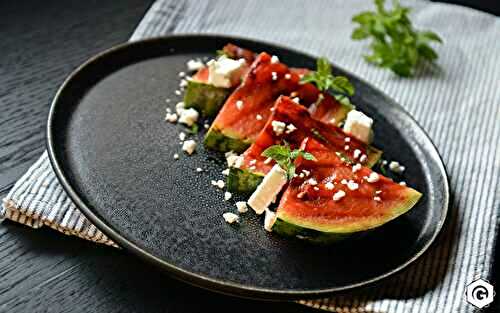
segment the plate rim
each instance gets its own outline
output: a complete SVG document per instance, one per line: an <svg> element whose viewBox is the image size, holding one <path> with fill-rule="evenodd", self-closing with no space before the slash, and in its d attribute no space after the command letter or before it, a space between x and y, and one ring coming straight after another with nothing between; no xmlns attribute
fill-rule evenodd
<svg viewBox="0 0 500 313"><path fill-rule="evenodd" d="M421 249L405 262L393 269L375 277L361 282L340 287L311 290L278 290L256 287L250 287L242 284L230 282L185 270L156 256L135 244L120 234L92 211L79 196L62 170L61 161L57 158L54 135L54 120L59 100L67 86L77 79L81 72L94 63L108 56L133 46L172 40L183 38L192 39L200 38L211 39L222 39L251 42L265 45L303 55L312 58L317 58L311 54L282 45L262 40L241 36L233 36L221 34L186 34L180 33L164 36L159 36L122 43L98 53L77 67L64 81L58 89L50 105L46 130L46 147L51 165L59 182L67 194L79 210L101 231L118 245L146 261L155 265L175 278L198 287L228 295L261 300L294 300L327 296L335 293L373 284L400 272L421 257L435 241L442 230L448 215L450 199L449 178L443 161L436 146L425 130L421 126L402 106L377 87L349 71L335 64L335 67L347 73L361 82L379 91L386 101L410 120L425 139L429 141L435 159L444 184L443 204L441 208L442 217L436 227L430 239L425 243Z"/></svg>

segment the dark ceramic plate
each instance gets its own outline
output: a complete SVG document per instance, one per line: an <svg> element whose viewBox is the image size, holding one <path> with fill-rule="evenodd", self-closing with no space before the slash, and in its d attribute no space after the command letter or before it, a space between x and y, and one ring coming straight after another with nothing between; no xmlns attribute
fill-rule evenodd
<svg viewBox="0 0 500 313"><path fill-rule="evenodd" d="M402 179L425 195L411 212L357 240L326 247L313 246L296 240L284 239L263 230L261 218L250 212L243 216L241 226L228 225L222 218L223 212L235 210L234 201L223 202L223 192L210 185L210 180L223 178L224 156L207 151L199 143L196 154L190 157L183 156L177 135L184 127L164 122L165 107L174 107L180 97L173 94L179 83L178 73L185 70L187 60L197 57L211 56L226 43L231 42L256 51L268 51L291 66L315 68L315 58L286 48L251 40L218 36L195 35L160 38L122 45L97 55L75 71L60 88L52 104L48 124L48 150L52 164L60 181L76 205L100 229L122 247L155 264L181 280L216 291L240 296L265 299L293 299L319 296L356 287L380 280L400 270L418 258L427 249L438 233L445 219L449 197L447 180L444 167L436 149L426 134L404 110L376 88L335 66L335 72L349 77L358 91L352 102L375 119L375 146L384 150L386 158L400 160L407 168ZM182 157L174 162L173 153L179 153ZM197 166L205 169L203 173L196 173ZM197 137L198 142L202 141L204 130Z"/></svg>

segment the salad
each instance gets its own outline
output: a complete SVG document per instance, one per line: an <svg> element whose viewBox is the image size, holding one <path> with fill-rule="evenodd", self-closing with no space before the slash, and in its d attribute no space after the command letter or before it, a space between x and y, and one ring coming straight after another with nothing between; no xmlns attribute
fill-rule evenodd
<svg viewBox="0 0 500 313"><path fill-rule="evenodd" d="M191 128L189 132L197 132L199 117L214 120L203 125L207 130L204 139L204 148L224 153L228 167L223 172L227 179L213 180L212 185L225 191L224 198L227 202L236 194L245 197L246 201L236 201L234 211L223 213L226 223L237 224L249 210L264 217L264 229L286 237L293 237L316 243L330 243L376 228L409 211L421 198L421 193L402 182L398 183L384 175L386 165L391 171L402 174L405 168L396 161L388 162L381 159L382 151L373 146L373 119L356 108L349 100L355 89L346 78L332 75L330 65L326 59L319 59L316 70L290 67L280 61L279 57L264 52L258 53L228 43L212 60L190 60L187 64L189 76L184 72L179 73L181 80L178 96L184 93L184 101L177 104L175 111L167 109L166 120L173 123L181 123ZM193 140L188 140L185 131L179 134L183 150L188 156L195 152L197 143ZM371 167L380 164L381 173L374 172Z"/></svg>

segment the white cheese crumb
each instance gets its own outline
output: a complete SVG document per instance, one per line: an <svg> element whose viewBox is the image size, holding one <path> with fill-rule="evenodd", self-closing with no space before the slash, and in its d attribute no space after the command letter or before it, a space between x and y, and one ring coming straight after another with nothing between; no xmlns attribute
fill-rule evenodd
<svg viewBox="0 0 500 313"><path fill-rule="evenodd" d="M376 192L375 190L375 194L377 194L377 195L382 193L382 191L381 190L377 190Z"/></svg>
<svg viewBox="0 0 500 313"><path fill-rule="evenodd" d="M256 115L256 119L260 121L261 120L263 119L262 115L258 114Z"/></svg>
<svg viewBox="0 0 500 313"><path fill-rule="evenodd" d="M266 165L270 163L272 160L272 158L268 158L264 161L264 165L265 163Z"/></svg>
<svg viewBox="0 0 500 313"><path fill-rule="evenodd" d="M246 213L248 211L248 207L246 202L244 201L239 201L237 202L236 203L237 211L240 213Z"/></svg>
<svg viewBox="0 0 500 313"><path fill-rule="evenodd" d="M256 169L256 166L250 166L249 169L250 170L252 171Z"/></svg>
<svg viewBox="0 0 500 313"><path fill-rule="evenodd" d="M243 67L246 63L244 59L235 60L225 57L221 57L216 60L212 60L207 63L209 71L208 79L208 83L216 87L229 88L235 80L240 74Z"/></svg>
<svg viewBox="0 0 500 313"><path fill-rule="evenodd" d="M353 191L358 189L359 187L359 185L353 181L351 179L347 184L348 189L353 190Z"/></svg>
<svg viewBox="0 0 500 313"><path fill-rule="evenodd" d="M291 123L287 125L286 128L286 132L284 133L289 134L293 132L293 131L297 130L297 127Z"/></svg>
<svg viewBox="0 0 500 313"><path fill-rule="evenodd" d="M285 74L284 78L288 80L291 79L291 75L292 74L288 73L286 74Z"/></svg>
<svg viewBox="0 0 500 313"><path fill-rule="evenodd" d="M171 113L171 109L168 107L167 106L166 111L167 113Z"/></svg>
<svg viewBox="0 0 500 313"><path fill-rule="evenodd" d="M314 178L310 178L307 182L309 184L313 186L317 185L317 182Z"/></svg>
<svg viewBox="0 0 500 313"><path fill-rule="evenodd" d="M182 142L183 141L186 139L186 134L184 132L180 132L182 133L179 133L179 138Z"/></svg>
<svg viewBox="0 0 500 313"><path fill-rule="evenodd" d="M335 119L334 117L330 119L329 123L334 124L336 124L336 117Z"/></svg>
<svg viewBox="0 0 500 313"><path fill-rule="evenodd" d="M355 149L353 153L353 156L356 160L361 154L361 150L357 149Z"/></svg>
<svg viewBox="0 0 500 313"><path fill-rule="evenodd" d="M309 176L310 175L310 171L309 171L305 169L303 169L302 172L303 172L305 176Z"/></svg>
<svg viewBox="0 0 500 313"><path fill-rule="evenodd" d="M402 181L398 183L402 186L407 186L406 182L404 181Z"/></svg>
<svg viewBox="0 0 500 313"><path fill-rule="evenodd" d="M223 189L225 185L225 182L221 180L217 180L215 183L215 184L219 189Z"/></svg>
<svg viewBox="0 0 500 313"><path fill-rule="evenodd" d="M279 136L282 135L286 127L286 125L284 122L273 120L271 124L274 132L275 132L275 134Z"/></svg>
<svg viewBox="0 0 500 313"><path fill-rule="evenodd" d="M169 98L168 98L164 100L166 101L164 102L168 103L172 100Z"/></svg>
<svg viewBox="0 0 500 313"><path fill-rule="evenodd" d="M361 154L360 161L362 163L363 163L367 161L367 157L364 153L362 156Z"/></svg>
<svg viewBox="0 0 500 313"><path fill-rule="evenodd" d="M316 186L312 188L316 191L319 191L320 190L319 187Z"/></svg>
<svg viewBox="0 0 500 313"><path fill-rule="evenodd" d="M358 164L353 165L352 170L353 173L355 173L360 170L361 170L362 167L361 164L357 163Z"/></svg>
<svg viewBox="0 0 500 313"><path fill-rule="evenodd" d="M254 159L250 161L249 164L251 165L255 165L257 161L258 160Z"/></svg>
<svg viewBox="0 0 500 313"><path fill-rule="evenodd" d="M176 105L176 111L178 115L181 115L182 111L183 111L185 106L184 103L185 102L178 102Z"/></svg>
<svg viewBox="0 0 500 313"><path fill-rule="evenodd" d="M175 160L179 159L179 156L176 152L173 156L173 157Z"/></svg>
<svg viewBox="0 0 500 313"><path fill-rule="evenodd" d="M196 172L201 172L204 170L202 168L198 167L197 169L196 167Z"/></svg>
<svg viewBox="0 0 500 313"><path fill-rule="evenodd" d="M341 185L342 184L346 185L347 184L347 180L346 179L342 179L341 181Z"/></svg>
<svg viewBox="0 0 500 313"><path fill-rule="evenodd" d="M343 140L348 143L351 141L351 138L349 137L347 137Z"/></svg>
<svg viewBox="0 0 500 313"><path fill-rule="evenodd" d="M391 161L389 164L389 169L394 172L398 173L402 173L405 169L406 168L398 163L400 162L395 161Z"/></svg>
<svg viewBox="0 0 500 313"><path fill-rule="evenodd" d="M187 64L186 64L189 71L196 71L204 67L204 63L199 60L192 60L194 59L187 61Z"/></svg>
<svg viewBox="0 0 500 313"><path fill-rule="evenodd" d="M300 178L304 178L305 177L304 173L300 173L299 176Z"/></svg>
<svg viewBox="0 0 500 313"><path fill-rule="evenodd" d="M181 95L181 91L179 90L175 90L175 94L177 95Z"/></svg>
<svg viewBox="0 0 500 313"><path fill-rule="evenodd" d="M191 126L198 120L199 114L195 109L191 108L187 109L183 109L179 118L179 122L184 124L188 126Z"/></svg>
<svg viewBox="0 0 500 313"><path fill-rule="evenodd" d="M230 171L228 167L227 169L226 169L221 172L222 174L223 175L228 176Z"/></svg>
<svg viewBox="0 0 500 313"><path fill-rule="evenodd" d="M350 146L349 145L345 145L344 150L348 151L350 148Z"/></svg>
<svg viewBox="0 0 500 313"><path fill-rule="evenodd" d="M380 176L375 172L371 172L367 179L366 180L367 182L372 183L377 182L380 178Z"/></svg>
<svg viewBox="0 0 500 313"><path fill-rule="evenodd" d="M175 113L167 113L165 119L167 121L173 123L177 122L178 118L177 114Z"/></svg>
<svg viewBox="0 0 500 313"><path fill-rule="evenodd" d="M232 224L239 221L239 216L235 214L230 212L227 212L223 214L223 217L226 222L230 224Z"/></svg>
<svg viewBox="0 0 500 313"><path fill-rule="evenodd" d="M300 98L299 97L295 97L291 100L294 102L298 104L300 104Z"/></svg>
<svg viewBox="0 0 500 313"><path fill-rule="evenodd" d="M243 106L243 101L241 100L237 100L235 104L237 109L240 110L242 110Z"/></svg>
<svg viewBox="0 0 500 313"><path fill-rule="evenodd" d="M204 126L205 129L207 129L211 126L209 124L205 123Z"/></svg>
<svg viewBox="0 0 500 313"><path fill-rule="evenodd" d="M182 79L179 84L179 87L182 88L186 87L188 85L188 81L186 79Z"/></svg>
<svg viewBox="0 0 500 313"><path fill-rule="evenodd" d="M184 77L186 74L186 73L182 71L178 73L179 78L180 77Z"/></svg>
<svg viewBox="0 0 500 313"><path fill-rule="evenodd" d="M232 195L231 193L226 191L224 194L224 200L227 201L231 199Z"/></svg>
<svg viewBox="0 0 500 313"><path fill-rule="evenodd" d="M264 225L264 229L269 232L273 231L272 230L272 228L277 219L276 213L273 212L268 209L266 209L265 212Z"/></svg>
<svg viewBox="0 0 500 313"><path fill-rule="evenodd" d="M196 142L193 140L188 140L184 142L182 146L182 150L186 152L187 154L191 155L195 150L196 146Z"/></svg>
<svg viewBox="0 0 500 313"><path fill-rule="evenodd" d="M328 190L333 190L334 188L334 184L332 182L328 182L325 184L325 188Z"/></svg>
<svg viewBox="0 0 500 313"><path fill-rule="evenodd" d="M346 193L342 190L337 191L333 196L333 200L335 201L338 201L344 197L345 197Z"/></svg>
<svg viewBox="0 0 500 313"><path fill-rule="evenodd" d="M373 120L362 112L355 110L351 110L347 115L347 117L343 129L345 132L350 134L358 139L363 142L368 144L371 142L372 132L371 127L372 129Z"/></svg>
<svg viewBox="0 0 500 313"><path fill-rule="evenodd" d="M276 81L278 77L277 78L277 73L275 72L271 72L272 80L275 81Z"/></svg>
<svg viewBox="0 0 500 313"><path fill-rule="evenodd" d="M279 58L277 56L273 55L271 58L271 63L274 64L279 63Z"/></svg>
<svg viewBox="0 0 500 313"><path fill-rule="evenodd" d="M376 196L372 199L379 202L381 201L381 198L377 196Z"/></svg>

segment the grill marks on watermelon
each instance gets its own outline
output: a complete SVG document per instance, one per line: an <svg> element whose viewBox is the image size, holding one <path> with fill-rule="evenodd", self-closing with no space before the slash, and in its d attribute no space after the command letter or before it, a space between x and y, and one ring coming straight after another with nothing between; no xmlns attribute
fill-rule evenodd
<svg viewBox="0 0 500 313"><path fill-rule="evenodd" d="M290 72L287 66L281 63L272 63L270 54L262 53L255 60L243 81L229 97L214 121L209 131L216 131L228 137L246 142L253 142L264 126L271 113L271 109L277 97L283 94L289 94L299 86L299 75ZM240 110L236 104L238 101L242 101L243 104ZM290 74L290 78L286 79L285 74Z"/></svg>
<svg viewBox="0 0 500 313"><path fill-rule="evenodd" d="M390 179L379 174L379 179L375 182L367 182L366 178L372 173L371 169L364 167L354 173L351 164L345 162L329 147L312 138L308 138L303 141L302 149L315 155L316 161L308 161L304 159L296 159L297 173L305 172L310 174L293 178L282 196L277 212L278 222L274 230L290 235L299 235L304 234L304 229L321 232L321 239L327 233L333 235L354 233L374 228L386 223L411 209L422 196L419 192L411 188L397 184ZM353 190L341 181L351 181L358 184L358 188ZM345 196L337 201L333 199L333 195L340 191L345 192ZM334 189L327 188L327 183L333 184Z"/></svg>

